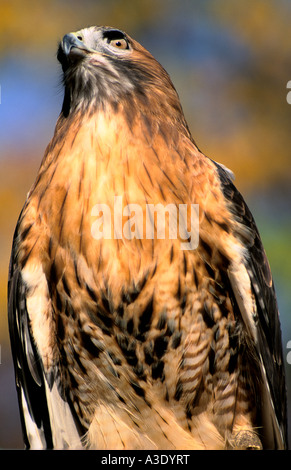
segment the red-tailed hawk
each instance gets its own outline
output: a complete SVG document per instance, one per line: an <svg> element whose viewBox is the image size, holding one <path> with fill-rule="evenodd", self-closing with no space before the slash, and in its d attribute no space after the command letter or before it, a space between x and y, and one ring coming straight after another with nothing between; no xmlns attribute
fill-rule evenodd
<svg viewBox="0 0 291 470"><path fill-rule="evenodd" d="M12 251L9 281L9 325L25 444L32 448L147 449L284 449L286 445L286 400L279 317L270 268L252 215L226 169L204 155L196 146L185 120L177 93L167 73L148 51L122 31L108 27L92 27L64 36L57 56L62 65L65 89L63 107L34 184L29 193L17 224Z"/></svg>

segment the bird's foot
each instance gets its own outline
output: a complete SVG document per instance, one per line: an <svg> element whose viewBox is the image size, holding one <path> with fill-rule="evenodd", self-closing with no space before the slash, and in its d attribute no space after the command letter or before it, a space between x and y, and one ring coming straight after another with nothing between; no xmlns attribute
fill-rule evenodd
<svg viewBox="0 0 291 470"><path fill-rule="evenodd" d="M262 444L259 438L255 432L254 431L246 430L240 430L240 431L233 435L228 439L227 445L226 449L239 450L262 450Z"/></svg>

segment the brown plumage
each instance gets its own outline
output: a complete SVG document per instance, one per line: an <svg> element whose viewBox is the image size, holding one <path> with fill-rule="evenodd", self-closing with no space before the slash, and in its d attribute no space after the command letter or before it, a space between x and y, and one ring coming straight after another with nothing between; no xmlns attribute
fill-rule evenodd
<svg viewBox="0 0 291 470"><path fill-rule="evenodd" d="M286 448L285 386L278 312L271 274L255 223L243 199L231 181L230 172L201 153L190 134L177 94L166 71L143 47L123 32L107 27L92 27L63 37L57 56L63 67L65 92L63 107L34 184L29 193L17 225L11 259L9 289L9 324L25 442L28 447L115 449L185 449ZM142 221L150 221L157 235L157 219L147 217L147 204L199 206L199 243L190 249L182 249L183 235L172 238L169 233L162 239L147 236L147 226L136 218L130 220L129 235L116 229L116 219L112 217L108 237L95 237L92 228L97 219L96 204L105 204L126 225L133 215L120 212L130 203L142 208ZM115 201L119 196L123 206L116 210Z"/></svg>

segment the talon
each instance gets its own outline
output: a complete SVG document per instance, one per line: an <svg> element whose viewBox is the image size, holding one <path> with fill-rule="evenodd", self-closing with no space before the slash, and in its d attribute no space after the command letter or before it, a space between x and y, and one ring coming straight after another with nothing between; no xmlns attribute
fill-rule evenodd
<svg viewBox="0 0 291 470"><path fill-rule="evenodd" d="M255 432L247 430L242 430L237 433L229 442L231 446L232 449L239 450L261 450L263 449L262 444L259 438Z"/></svg>

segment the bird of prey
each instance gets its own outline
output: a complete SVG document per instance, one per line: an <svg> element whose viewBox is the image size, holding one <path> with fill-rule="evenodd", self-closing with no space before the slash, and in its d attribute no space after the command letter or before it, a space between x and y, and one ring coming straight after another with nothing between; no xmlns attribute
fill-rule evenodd
<svg viewBox="0 0 291 470"><path fill-rule="evenodd" d="M46 150L36 180L28 195L15 230L9 273L9 326L24 439L27 448L92 449L286 449L286 398L280 324L272 276L255 222L243 198L233 183L230 171L202 153L191 136L177 93L167 73L148 51L124 32L110 27L90 27L65 35L60 43L57 56L63 69L64 99L53 137ZM194 205L198 222L193 229L191 210Z"/></svg>

